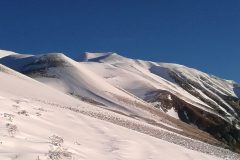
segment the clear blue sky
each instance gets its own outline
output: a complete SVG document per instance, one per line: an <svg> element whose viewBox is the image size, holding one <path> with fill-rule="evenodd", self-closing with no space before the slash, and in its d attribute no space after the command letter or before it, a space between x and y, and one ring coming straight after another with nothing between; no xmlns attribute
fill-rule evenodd
<svg viewBox="0 0 240 160"><path fill-rule="evenodd" d="M107 51L116 52L124 56L155 61L177 63L187 65L224 78L231 79L240 82L240 0L0 0L0 49L10 50L22 53L29 53L34 54L52 52L62 52L71 57L76 57L81 53L88 51Z"/></svg>

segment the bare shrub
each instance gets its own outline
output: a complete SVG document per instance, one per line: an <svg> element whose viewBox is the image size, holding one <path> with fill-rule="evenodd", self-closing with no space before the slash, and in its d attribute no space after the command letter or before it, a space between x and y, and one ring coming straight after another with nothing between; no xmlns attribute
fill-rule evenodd
<svg viewBox="0 0 240 160"><path fill-rule="evenodd" d="M29 116L29 115L26 110L22 110L17 113L20 115Z"/></svg>
<svg viewBox="0 0 240 160"><path fill-rule="evenodd" d="M13 105L11 106L17 109L21 106L15 105ZM17 104L19 104L18 102Z"/></svg>
<svg viewBox="0 0 240 160"><path fill-rule="evenodd" d="M12 122L13 121L14 115L6 113L4 113L4 118L5 118L10 121Z"/></svg>
<svg viewBox="0 0 240 160"><path fill-rule="evenodd" d="M52 141L50 143L55 146L61 146L64 141L62 137L61 139L61 137L56 135L52 135L52 136L48 138Z"/></svg>
<svg viewBox="0 0 240 160"><path fill-rule="evenodd" d="M38 112L36 112L36 116L41 116L42 114Z"/></svg>
<svg viewBox="0 0 240 160"><path fill-rule="evenodd" d="M67 149L60 147L56 147L58 148L53 148L50 150L49 150L48 154L47 154L50 159L53 160L67 159L71 159L72 157L72 153L68 151L67 150Z"/></svg>
<svg viewBox="0 0 240 160"><path fill-rule="evenodd" d="M13 137L16 133L18 130L17 126L13 124L7 123L6 125L9 135Z"/></svg>

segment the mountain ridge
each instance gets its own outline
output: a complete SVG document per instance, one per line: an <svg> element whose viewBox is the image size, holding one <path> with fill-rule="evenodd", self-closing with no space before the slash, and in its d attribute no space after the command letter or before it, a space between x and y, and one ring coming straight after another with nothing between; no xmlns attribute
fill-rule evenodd
<svg viewBox="0 0 240 160"><path fill-rule="evenodd" d="M46 160L65 159L105 159L140 159L157 159L161 157L165 159L173 160L177 157L182 160L184 160L196 158L200 160L211 160L230 159L234 160L238 158L238 154L232 152L226 149L221 148L186 137L179 135L175 132L148 124L139 120L106 110L87 103L57 90L8 68L1 65L0 76L0 94L1 110L0 114L1 124L1 142L0 149L2 153L0 159L16 159L23 160L42 159ZM212 139L216 144L221 145L213 139ZM21 77L17 77L13 75L21 75Z"/></svg>
<svg viewBox="0 0 240 160"><path fill-rule="evenodd" d="M230 146L231 149L238 151L240 143L240 111L239 84L233 81L225 80L209 74L182 65L167 63L162 63L132 59L124 57L115 53L86 53L82 61L76 61L68 57L61 53L50 53L52 54L35 55L10 55L0 58L0 63L5 65L55 89L91 104L94 104L112 111L140 119L148 123L154 123L150 121L163 121L176 127L178 123L181 127L186 128L182 122L186 123L186 127L193 126L198 128L210 134L220 141ZM195 133L194 129L187 134L194 136L191 132ZM153 115L155 118L147 119Z"/></svg>

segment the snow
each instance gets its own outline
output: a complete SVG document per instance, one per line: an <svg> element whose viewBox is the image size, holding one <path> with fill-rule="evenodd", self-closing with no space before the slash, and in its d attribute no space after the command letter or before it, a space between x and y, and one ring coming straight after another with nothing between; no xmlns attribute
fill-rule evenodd
<svg viewBox="0 0 240 160"><path fill-rule="evenodd" d="M235 96L232 82L222 80L199 71L181 65L173 64L151 62L149 61L135 60L123 57L115 53L86 53L85 56L87 62L80 62L78 63L62 54L53 53L51 54L34 56L28 55L20 55L10 56L0 59L0 63L5 64L18 71L23 71L46 67L51 59L60 60L66 63L66 66L49 67L46 74L51 76L50 77L42 76L37 76L33 78L63 92L96 100L106 106L110 106L117 110L140 114L140 111L138 111L132 107L125 108L126 105L130 106L137 99L138 103L145 105L144 102L137 98L145 99L147 94L150 92L158 90L166 90L193 105L213 114L217 114L214 109L196 97L179 87L169 75L168 72L173 71L191 80L195 81L212 94L216 94L202 84L209 85L203 81L198 77L203 77L213 84L215 89L220 93L224 94L227 93ZM215 96L232 110L234 110L227 104L217 95ZM37 64L39 60L42 60L45 59L45 64ZM125 103L119 103L119 98L124 99ZM133 101L128 104L126 101Z"/></svg>
<svg viewBox="0 0 240 160"><path fill-rule="evenodd" d="M134 160L159 159L159 158L173 160L177 158L183 160L188 159L207 160L216 160L220 158L203 153L191 150L181 146L144 134L95 118L57 106L64 105L82 110L87 110L92 112L101 113L101 111L95 107L86 103L80 101L36 81L22 75L20 79L18 72L15 75L13 70L11 74L0 71L0 102L1 106L0 115L1 122L0 143L0 159L7 159L30 160L39 158L40 160L48 159L55 153L62 157L62 159L105 159L130 159ZM117 118L117 114L106 111L102 113L108 113L108 116L112 115ZM14 128L14 125L16 130L9 130Z"/></svg>
<svg viewBox="0 0 240 160"><path fill-rule="evenodd" d="M3 122L0 127L4 129L0 134L0 154L0 159L9 159L15 157L18 159L35 159L39 156L40 159L46 159L50 153L60 151L66 155L71 154L71 159L159 159L159 157L166 159L207 159L219 159L213 156L234 159L237 155L227 150L203 143L175 133L174 130L183 131L175 125L174 126L158 120L162 118L160 118L148 111L151 106L142 99L146 98L146 94L158 90L165 90L191 104L214 114L216 114L212 108L177 85L169 76L168 71L171 70L196 82L202 85L204 82L198 76L202 76L212 82L219 93L235 95L232 82L214 78L204 73L180 65L164 64L153 62L129 59L113 53L86 53L86 62L77 62L62 54L58 53L47 54L35 56L31 55L10 55L6 57L0 58L0 62L18 71L28 71L34 69L45 69L45 74L41 74L31 75L34 79L27 77L0 64L0 103L2 106L0 112L0 117ZM56 134L64 139L64 143L59 146L52 145L50 136L56 138ZM148 124L144 119L148 119L173 129L169 131L160 127ZM94 105L86 101L76 98L78 96L86 97L103 104L103 106ZM176 113L173 108L166 113L174 118L179 119L177 112ZM12 138L8 130L15 127L13 126L17 126L17 131ZM61 64L52 66L52 62L61 62ZM204 93L200 92L205 98L209 98ZM167 99L172 100L171 95ZM71 93L76 97L70 96Z"/></svg>
<svg viewBox="0 0 240 160"><path fill-rule="evenodd" d="M29 116L23 116L15 114L8 109L17 104L8 98L3 101L1 99L1 104L4 105L2 112L6 112L14 114L15 117L12 123L14 123L19 129L18 133L13 138L5 134L1 135L1 143L0 148L1 152L0 157L2 159L11 159L11 157L15 157L20 160L30 160L39 158L42 159L47 159L49 155L50 150L55 147L51 142L49 137L56 135L63 138L64 142L61 147L66 149L70 154L72 159L90 159L88 160L96 159L103 160L110 159L108 160L117 159L130 159L134 160L159 159L159 157L166 159L173 160L177 157L180 159L200 159L198 160L212 159L217 160L218 158L184 148L171 143L138 133L103 121L88 117L80 114L68 113L59 109L53 109L49 106L45 106L32 101L22 102L18 105L23 109L27 109ZM42 116L37 116L37 108L46 109L43 111L39 111Z"/></svg>
<svg viewBox="0 0 240 160"><path fill-rule="evenodd" d="M9 51L1 50L0 51L0 58L2 58L10 55L17 54L17 53Z"/></svg>
<svg viewBox="0 0 240 160"><path fill-rule="evenodd" d="M85 59L86 61L93 60L99 58L105 57L114 53L109 52L111 53L95 53L87 52L83 55L85 55Z"/></svg>
<svg viewBox="0 0 240 160"><path fill-rule="evenodd" d="M221 117L228 121L230 120L225 118L214 111L214 109L203 101L192 95L180 87L176 83L170 76L169 73L173 72L179 75L183 78L192 81L200 86L207 91L212 94L216 97L231 110L234 112L234 109L221 98L218 94L229 96L238 97L238 91L234 85L233 81L224 80L197 70L192 68L177 64L165 63L159 63L147 61L137 60L126 58L116 54L108 54L110 55L105 55L100 58L92 60L92 63L88 62L83 64L89 69L106 79L107 81L115 86L118 86L135 95L140 98L145 99L147 94L152 91L161 90L166 90L187 102L201 109ZM199 89L195 88L203 97L218 105L215 101L206 95L201 91ZM230 115L233 113L228 113L223 107L219 106L219 108L229 115L234 119L235 115Z"/></svg>
<svg viewBox="0 0 240 160"><path fill-rule="evenodd" d="M29 63L31 63L34 59L32 55L18 54L12 54L10 55L9 55L5 57L0 58L0 64L3 64L7 66L12 69L19 71L22 67Z"/></svg>
<svg viewBox="0 0 240 160"><path fill-rule="evenodd" d="M167 114L171 116L172 117L177 118L175 119L179 119L178 113L173 109L175 108L171 108L171 109L167 111Z"/></svg>
<svg viewBox="0 0 240 160"><path fill-rule="evenodd" d="M171 81L165 79L160 76L155 74L150 71L150 68L157 64L156 68L159 68L159 64L152 62L138 60L134 60L126 58L116 54L111 54L111 55L103 57L99 61L104 63L95 62L97 61L89 62L80 62L79 65L85 65L86 68L97 74L106 80L106 81L115 86L119 86L129 92L135 95L140 98L145 99L145 95L152 91L161 90L166 90L179 97L187 102L207 111L213 114L215 114L212 108L177 85ZM168 71L165 70L158 72L159 75L162 71L164 74Z"/></svg>
<svg viewBox="0 0 240 160"><path fill-rule="evenodd" d="M47 76L32 76L37 80L54 88L68 94L85 97L96 100L106 106L110 106L116 110L122 111L128 114L136 114L141 115L141 112L137 108L133 106L133 103L139 103L143 105L148 105L140 99L137 99L131 94L118 88L107 82L101 77L96 74L92 71L85 67L84 65L80 64L66 56L62 54L56 53L52 53L52 54L33 56L25 58L10 59L9 58L7 62L2 60L2 64L13 62L14 66L10 65L13 69L20 71L28 71L29 70L45 68L50 65L49 62L54 61L63 63L63 66L49 67L46 72ZM40 61L45 63L37 63Z"/></svg>
<svg viewBox="0 0 240 160"><path fill-rule="evenodd" d="M173 71L190 80L203 84L208 85L218 92L224 95L231 94L229 95L235 96L233 89L233 85L232 81L221 79L217 77L210 75L192 68L187 67L182 65L177 64L165 63L159 63L160 70L162 68L163 68ZM203 78L205 79L203 82Z"/></svg>
<svg viewBox="0 0 240 160"><path fill-rule="evenodd" d="M168 99L171 100L172 100L172 99L171 95L168 95Z"/></svg>

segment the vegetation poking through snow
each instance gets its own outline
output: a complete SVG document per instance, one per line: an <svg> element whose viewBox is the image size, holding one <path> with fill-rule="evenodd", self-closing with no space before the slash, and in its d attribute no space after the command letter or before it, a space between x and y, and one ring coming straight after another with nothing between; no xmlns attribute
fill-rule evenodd
<svg viewBox="0 0 240 160"><path fill-rule="evenodd" d="M63 138L60 138L62 137L55 135L53 135L49 137L50 141L51 144L55 146L61 146L64 142Z"/></svg>
<svg viewBox="0 0 240 160"><path fill-rule="evenodd" d="M26 110L22 110L16 113L20 114L19 115L29 116L28 112Z"/></svg>
<svg viewBox="0 0 240 160"><path fill-rule="evenodd" d="M52 147L47 154L48 157L52 160L59 160L63 159L61 160L71 159L72 157L72 153L66 150L68 149L61 147Z"/></svg>
<svg viewBox="0 0 240 160"><path fill-rule="evenodd" d="M7 130L8 132L11 137L14 137L16 133L18 130L17 126L13 124L9 123L6 124Z"/></svg>
<svg viewBox="0 0 240 160"><path fill-rule="evenodd" d="M4 118L5 118L9 121L12 122L14 117L14 115L7 113L5 113L3 114Z"/></svg>
<svg viewBox="0 0 240 160"><path fill-rule="evenodd" d="M73 154L66 149L68 148L63 147L64 140L60 136L54 135L53 135L49 137L50 141L51 145L52 144L51 148L48 152L47 155L51 160L70 159L71 159L72 155Z"/></svg>

